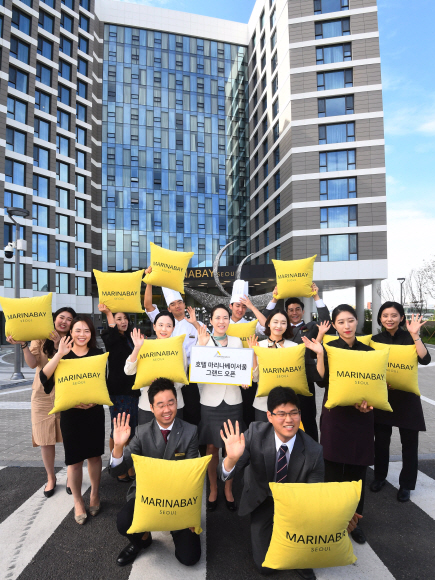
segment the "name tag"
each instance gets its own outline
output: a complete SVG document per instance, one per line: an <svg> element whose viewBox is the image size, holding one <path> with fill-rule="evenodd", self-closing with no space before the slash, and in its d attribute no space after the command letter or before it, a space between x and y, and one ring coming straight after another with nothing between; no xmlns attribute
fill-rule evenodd
<svg viewBox="0 0 435 580"><path fill-rule="evenodd" d="M185 453L175 453L175 457L184 457L185 455Z"/></svg>

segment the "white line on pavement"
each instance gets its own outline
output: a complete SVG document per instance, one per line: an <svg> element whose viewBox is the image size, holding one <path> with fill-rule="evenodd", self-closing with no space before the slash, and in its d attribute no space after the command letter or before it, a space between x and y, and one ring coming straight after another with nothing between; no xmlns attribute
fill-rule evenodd
<svg viewBox="0 0 435 580"><path fill-rule="evenodd" d="M427 365L419 365L419 369L417 370L421 370L435 366L435 362L432 362Z"/></svg>
<svg viewBox="0 0 435 580"><path fill-rule="evenodd" d="M10 401L6 402L0 402L0 410L30 410L31 408L31 402L29 401L15 402Z"/></svg>
<svg viewBox="0 0 435 580"><path fill-rule="evenodd" d="M152 578L152 580L166 580L169 578L175 578L178 580L205 580L206 576L206 504L205 500L206 496L204 489L202 504L202 510L201 527L204 529L200 536L202 553L200 561L194 567L187 567L178 562L174 554L174 546L170 532L164 532L152 533L153 541L149 548L141 552L133 564L129 580L142 580L145 578Z"/></svg>
<svg viewBox="0 0 435 580"><path fill-rule="evenodd" d="M320 580L366 580L369 578L379 580L395 580L394 577L369 545L368 543L361 546L352 541L354 552L358 559L353 565L339 567L320 569L315 570L316 577Z"/></svg>
<svg viewBox="0 0 435 580"><path fill-rule="evenodd" d="M14 390L10 390L8 389L4 391L6 392L0 392L0 396L3 395L9 395L21 392L32 390L32 387L27 387L29 388L25 388Z"/></svg>
<svg viewBox="0 0 435 580"><path fill-rule="evenodd" d="M421 400L422 400L432 405L435 405L435 401L424 396L421 396Z"/></svg>
<svg viewBox="0 0 435 580"><path fill-rule="evenodd" d="M435 480L420 471L419 470L416 488L414 491L411 491L411 501L419 507L432 518L435 519ZM390 462L387 480L399 490L399 476L402 466L400 462Z"/></svg>
<svg viewBox="0 0 435 580"><path fill-rule="evenodd" d="M0 525L0 552L2 556L0 560L0 578L7 580L16 580L21 573L54 532L74 506L73 501L66 498L64 488L66 481L66 467L57 473L58 490L51 499L46 499L43 495L43 486L18 508L5 520ZM90 485L88 473L84 470L83 477L82 494L86 492Z"/></svg>

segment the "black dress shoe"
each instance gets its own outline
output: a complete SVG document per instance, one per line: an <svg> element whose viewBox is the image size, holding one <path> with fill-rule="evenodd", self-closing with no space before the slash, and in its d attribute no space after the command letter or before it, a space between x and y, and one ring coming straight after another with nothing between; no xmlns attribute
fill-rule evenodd
<svg viewBox="0 0 435 580"><path fill-rule="evenodd" d="M295 571L299 576L305 580L316 580L316 577L314 572L313 569L296 569Z"/></svg>
<svg viewBox="0 0 435 580"><path fill-rule="evenodd" d="M354 541L359 544L364 544L366 543L366 539L364 534L362 530L358 524L357 526L351 533L351 535Z"/></svg>
<svg viewBox="0 0 435 580"><path fill-rule="evenodd" d="M128 475L124 477L117 476L117 478L118 482L125 483L130 483L131 479L129 475Z"/></svg>
<svg viewBox="0 0 435 580"><path fill-rule="evenodd" d="M146 540L142 541L142 546L136 546L130 543L120 552L116 561L117 565L122 567L132 563L134 561L141 550L148 547L152 542L151 532Z"/></svg>
<svg viewBox="0 0 435 580"><path fill-rule="evenodd" d="M228 501L225 497L226 506L229 511L233 511L233 512L237 510L237 505L235 501Z"/></svg>
<svg viewBox="0 0 435 580"><path fill-rule="evenodd" d="M409 501L410 499L410 494L411 494L410 490L406 489L407 488L400 487L398 492L397 493L397 499L398 501L403 503Z"/></svg>
<svg viewBox="0 0 435 580"><path fill-rule="evenodd" d="M370 485L370 490L373 492L379 492L385 485L386 481L385 479L381 480L377 480L375 479Z"/></svg>
<svg viewBox="0 0 435 580"><path fill-rule="evenodd" d="M54 491L56 487L57 482L55 481L54 487L52 489L48 490L44 490L44 496L47 498L49 498L53 496L54 495Z"/></svg>
<svg viewBox="0 0 435 580"><path fill-rule="evenodd" d="M215 511L217 507L218 502L217 498L215 501L209 501L207 498L207 511L211 512Z"/></svg>

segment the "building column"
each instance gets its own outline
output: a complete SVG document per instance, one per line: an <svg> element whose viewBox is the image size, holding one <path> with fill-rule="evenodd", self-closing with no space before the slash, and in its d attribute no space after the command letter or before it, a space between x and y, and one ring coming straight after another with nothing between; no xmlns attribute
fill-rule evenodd
<svg viewBox="0 0 435 580"><path fill-rule="evenodd" d="M358 284L355 288L355 293L356 309L358 320L358 324L357 331L362 333L364 324L364 286Z"/></svg>
<svg viewBox="0 0 435 580"><path fill-rule="evenodd" d="M305 312L304 317L305 322L313 321L312 320L311 314L316 311L316 309L314 301L312 297L302 297L301 299L304 304L304 308Z"/></svg>
<svg viewBox="0 0 435 580"><path fill-rule="evenodd" d="M379 326L377 322L377 315L379 310L382 303L381 292L381 284L382 280L378 279L372 281L372 334L377 334L380 330Z"/></svg>

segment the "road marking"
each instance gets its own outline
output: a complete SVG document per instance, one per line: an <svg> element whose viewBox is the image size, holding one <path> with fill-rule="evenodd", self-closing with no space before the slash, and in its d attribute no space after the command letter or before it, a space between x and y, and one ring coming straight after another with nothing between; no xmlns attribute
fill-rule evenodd
<svg viewBox="0 0 435 580"><path fill-rule="evenodd" d="M31 403L30 401L26 402L15 402L9 401L7 402L0 402L0 410L30 410L31 408Z"/></svg>
<svg viewBox="0 0 435 580"><path fill-rule="evenodd" d="M352 542L354 552L358 559L353 565L321 569L316 569L315 572L318 580L365 580L369 578L380 580L396 580L368 543L361 545Z"/></svg>
<svg viewBox="0 0 435 580"><path fill-rule="evenodd" d="M204 490L202 502L202 508L201 527L204 529L200 536L201 542L201 560L193 567L184 566L175 558L174 551L174 545L170 532L152 532L153 541L150 547L140 553L134 562L130 573L129 580L142 580L146 577L156 580L166 580L169 578L175 578L178 580L205 580L206 576L206 496Z"/></svg>
<svg viewBox="0 0 435 580"><path fill-rule="evenodd" d="M435 362L432 362L427 365L419 365L418 370L423 370L423 369L435 366Z"/></svg>
<svg viewBox="0 0 435 580"><path fill-rule="evenodd" d="M435 480L420 471L418 473L416 489L411 492L411 501L419 507L432 518L435 519ZM399 489L399 477L402 466L400 462L389 463L389 471L387 479L392 485Z"/></svg>
<svg viewBox="0 0 435 580"><path fill-rule="evenodd" d="M66 497L64 490L67 474L66 468L63 468L57 475L58 490L52 498L48 499L43 496L43 491L45 484L0 524L0 552L2 556L0 560L0 578L7 580L16 580L22 572L55 531L74 506L73 500ZM85 468L83 475L82 495L90 486L89 474Z"/></svg>
<svg viewBox="0 0 435 580"><path fill-rule="evenodd" d="M11 389L10 392L4 392L0 392L0 396L3 395L9 395L21 392L32 390L32 387L27 387L29 388L25 388L14 390ZM9 389L7 390L9 391Z"/></svg>
<svg viewBox="0 0 435 580"><path fill-rule="evenodd" d="M424 396L421 396L421 400L422 400L432 405L435 405L435 401Z"/></svg>

